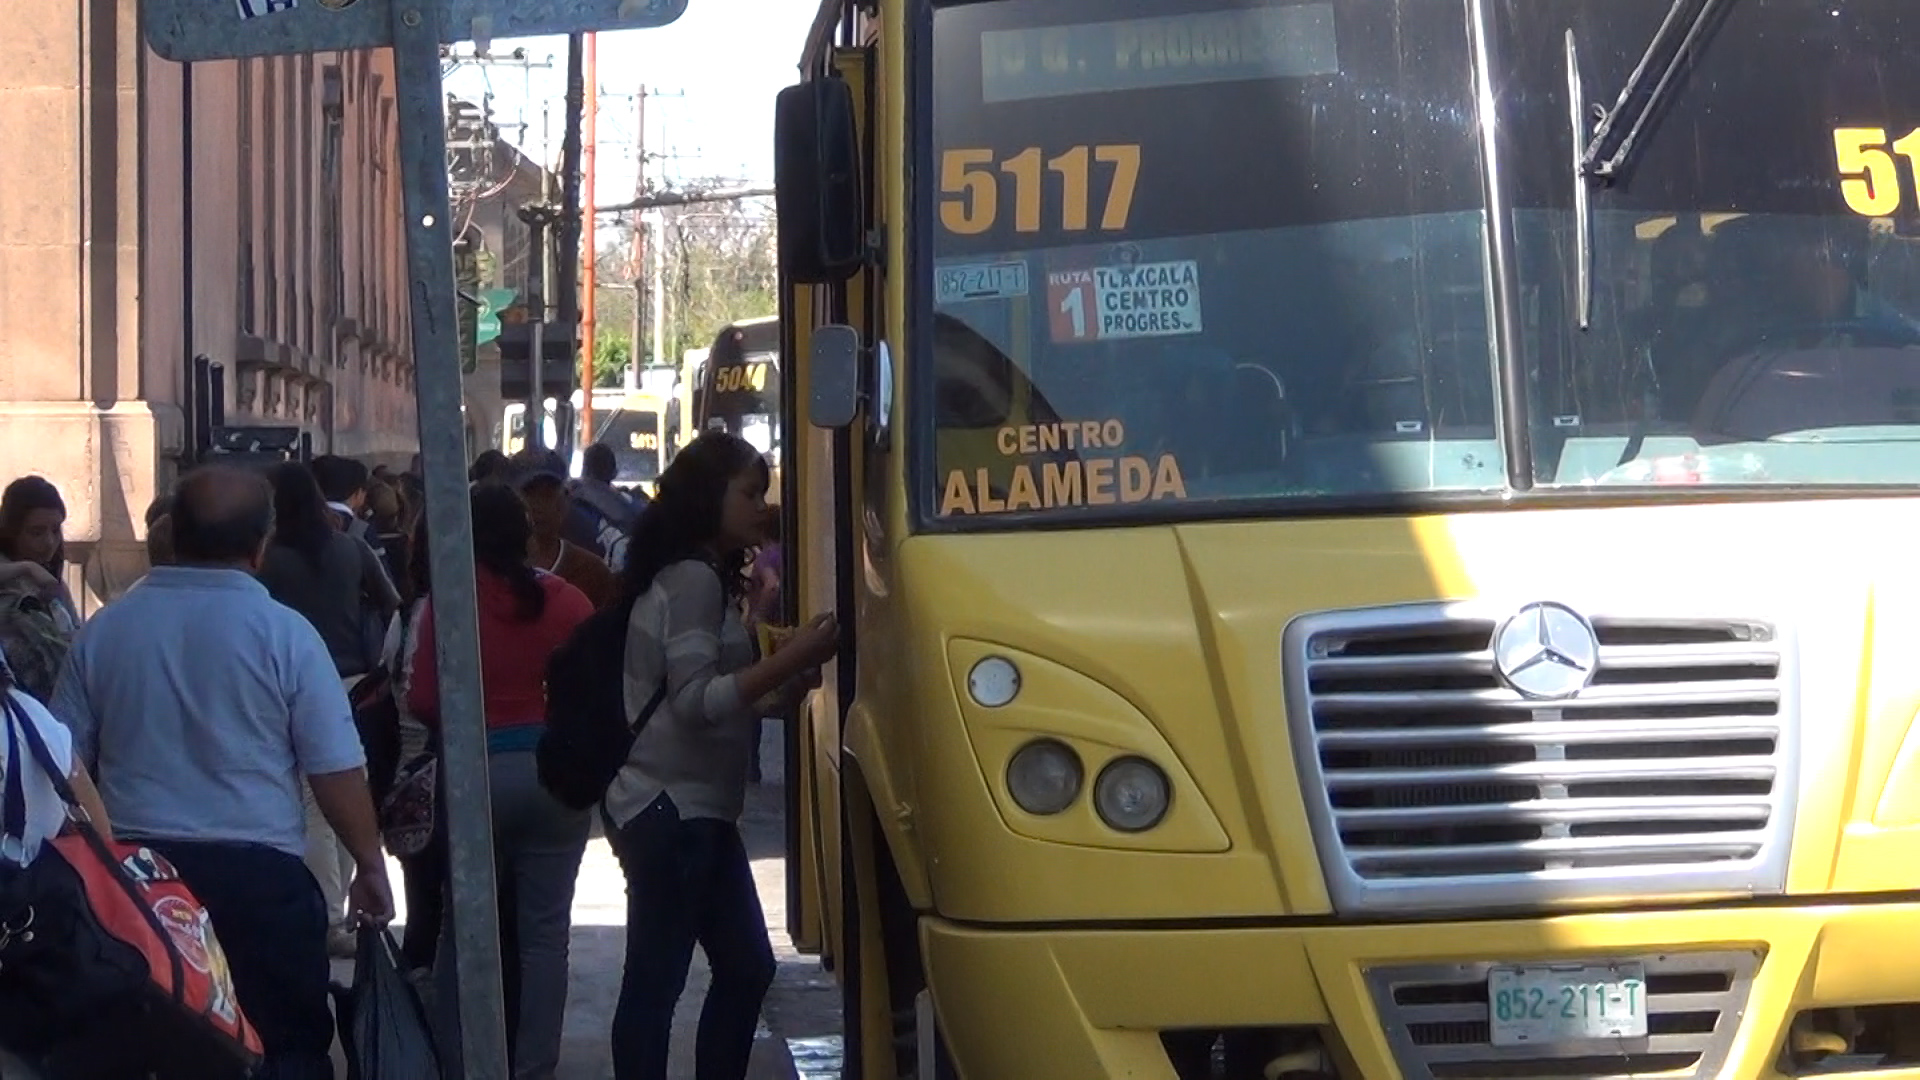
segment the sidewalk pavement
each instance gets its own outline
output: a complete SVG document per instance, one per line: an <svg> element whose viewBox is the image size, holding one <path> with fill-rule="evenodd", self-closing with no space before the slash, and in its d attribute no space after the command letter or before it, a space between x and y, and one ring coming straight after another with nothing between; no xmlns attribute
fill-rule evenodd
<svg viewBox="0 0 1920 1080"><path fill-rule="evenodd" d="M833 980L813 958L797 954L786 931L783 764L778 727L769 723L763 765L769 782L750 787L742 826L778 964L775 983L766 1002L748 1080L840 1080L840 994ZM560 1069L556 1080L611 1080L608 1040L623 965L624 879L605 840L595 836L583 861L574 903L569 998ZM676 1014L671 1075L674 1080L692 1080L694 1031L709 975L704 957L696 951L685 995ZM0 1051L0 1080L33 1080L29 1070ZM344 984L351 983L351 961L337 961L333 978ZM335 1075L345 1077L345 1062L336 1043ZM390 862L390 874L399 893L400 868Z"/></svg>
<svg viewBox="0 0 1920 1080"><path fill-rule="evenodd" d="M795 953L786 929L783 755L779 728L770 722L765 733L763 766L768 782L750 787L742 828L778 963L775 983L768 998L748 1080L839 1080L840 996L835 982L813 958ZM582 864L574 901L569 998L558 1080L612 1080L608 1042L624 958L625 886L618 864L597 828ZM692 1080L694 1032L709 976L705 957L697 951L674 1023L673 1080ZM351 963L336 963L336 980L350 981ZM389 867L395 885L401 880L397 863Z"/></svg>

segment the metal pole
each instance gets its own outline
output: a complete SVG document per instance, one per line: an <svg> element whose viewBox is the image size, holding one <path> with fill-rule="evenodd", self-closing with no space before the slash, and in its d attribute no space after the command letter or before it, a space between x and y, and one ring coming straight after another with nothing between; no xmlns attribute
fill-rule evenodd
<svg viewBox="0 0 1920 1080"><path fill-rule="evenodd" d="M530 226L530 237L535 255L529 266L529 295L527 307L536 318L530 329L529 384L526 409L523 419L523 447L534 450L543 448L544 388L542 380L544 357L544 330L546 322L545 282L546 216L544 208L535 208L533 213L524 215Z"/></svg>
<svg viewBox="0 0 1920 1080"><path fill-rule="evenodd" d="M633 290L633 310L630 335L629 360L625 378L626 389L630 392L637 390L640 384L641 350L643 323L645 252L641 215L636 214L633 221L630 284ZM646 149L646 103L649 88L642 82L636 96L636 165L635 200L643 198L646 193L647 156Z"/></svg>
<svg viewBox="0 0 1920 1080"><path fill-rule="evenodd" d="M455 316L455 291L448 183L443 154L444 127L437 5L433 0L394 2L392 23L403 204L406 220L411 340L415 364L419 436L423 466L443 722L441 755L450 851L451 912L464 1077L470 1080L507 1080L507 1059L479 650L476 585L461 409L462 383Z"/></svg>
<svg viewBox="0 0 1920 1080"><path fill-rule="evenodd" d="M583 220L583 240L581 262L583 281L581 296L582 315L580 328L581 352L579 367L582 402L579 423L579 440L583 445L592 439L592 395L594 384L597 270L597 230L591 217ZM590 206L594 203L597 139L598 88L597 83L597 35L590 33L585 36L583 67L584 103L583 107L582 168L582 206Z"/></svg>
<svg viewBox="0 0 1920 1080"><path fill-rule="evenodd" d="M566 96L562 154L562 203L559 224L561 242L556 269L556 321L576 350L567 357L566 374L556 412L563 421L568 411L566 400L574 387L578 361L577 350L580 341L580 308L579 271L582 245L581 192L582 121L584 108L584 34L569 34ZM561 450L571 450L571 424L557 423L557 439Z"/></svg>

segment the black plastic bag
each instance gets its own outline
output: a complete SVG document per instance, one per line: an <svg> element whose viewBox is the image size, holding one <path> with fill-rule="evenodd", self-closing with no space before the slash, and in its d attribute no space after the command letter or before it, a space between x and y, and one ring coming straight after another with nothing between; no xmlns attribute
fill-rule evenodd
<svg viewBox="0 0 1920 1080"><path fill-rule="evenodd" d="M347 1061L347 1080L442 1080L439 1057L425 1009L415 989L400 966L398 948L386 930L363 926L359 929L353 987L334 986L337 1025Z"/></svg>

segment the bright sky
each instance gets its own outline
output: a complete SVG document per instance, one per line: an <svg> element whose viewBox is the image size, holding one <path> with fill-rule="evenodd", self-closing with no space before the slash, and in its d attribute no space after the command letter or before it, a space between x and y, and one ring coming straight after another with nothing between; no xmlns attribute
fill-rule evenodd
<svg viewBox="0 0 1920 1080"><path fill-rule="evenodd" d="M667 155L650 163L650 176L670 187L687 178L718 177L770 186L772 177L772 126L775 94L795 80L804 37L817 8L816 0L690 0L686 13L675 23L656 29L601 33L597 40L597 79L600 89L595 166L596 204L609 205L632 199L636 180L637 92L643 82L654 95L646 99L645 140L648 153ZM476 103L490 93L493 117L504 137L535 158L557 164L564 127L566 38L499 39L490 44L490 54L500 58L523 46L530 62L552 61L549 68L519 68L506 63L462 63L446 77L446 92ZM542 153L542 108L547 112L547 153ZM457 51L467 55L473 46L463 43Z"/></svg>

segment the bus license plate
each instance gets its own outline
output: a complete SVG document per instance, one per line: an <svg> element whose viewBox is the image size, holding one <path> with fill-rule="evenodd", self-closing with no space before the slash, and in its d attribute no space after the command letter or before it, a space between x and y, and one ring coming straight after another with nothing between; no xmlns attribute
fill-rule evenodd
<svg viewBox="0 0 1920 1080"><path fill-rule="evenodd" d="M1512 966L1492 968L1488 980L1488 1001L1492 1044L1496 1046L1544 1046L1562 1043L1647 1037L1648 1029L1644 966L1624 963L1598 966Z"/></svg>

